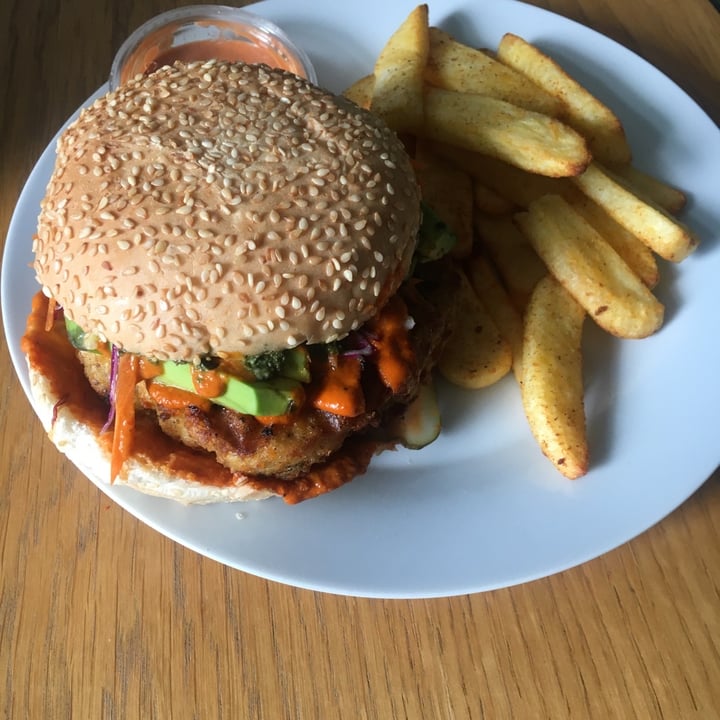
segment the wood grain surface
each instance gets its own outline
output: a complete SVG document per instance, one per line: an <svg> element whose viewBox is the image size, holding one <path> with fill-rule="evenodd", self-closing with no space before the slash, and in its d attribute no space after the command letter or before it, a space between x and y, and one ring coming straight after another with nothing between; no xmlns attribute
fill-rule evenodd
<svg viewBox="0 0 720 720"><path fill-rule="evenodd" d="M635 540L583 566L526 585L477 595L425 601L382 601L338 597L290 588L225 568L171 542L110 502L55 451L44 435L20 389L3 344L0 365L0 719L333 718L625 718L720 718L720 476L718 472L675 512ZM134 27L172 4L169 0L2 0L0 7L0 239L4 237L19 192L36 159L65 118L105 80L115 50ZM655 64L692 95L717 123L720 118L720 15L709 1L605 0L547 0L533 2L606 33Z"/></svg>

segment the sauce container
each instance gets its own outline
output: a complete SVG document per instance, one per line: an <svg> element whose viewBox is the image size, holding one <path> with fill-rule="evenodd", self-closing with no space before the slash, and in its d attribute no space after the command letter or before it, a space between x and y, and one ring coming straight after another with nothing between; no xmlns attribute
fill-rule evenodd
<svg viewBox="0 0 720 720"><path fill-rule="evenodd" d="M111 91L137 74L146 73L177 60L191 61L212 59L261 63L287 70L316 83L316 73L306 53L289 39L282 29L266 19L241 9L218 5L193 5L171 10L150 19L134 31L121 46L112 63L109 84Z"/></svg>

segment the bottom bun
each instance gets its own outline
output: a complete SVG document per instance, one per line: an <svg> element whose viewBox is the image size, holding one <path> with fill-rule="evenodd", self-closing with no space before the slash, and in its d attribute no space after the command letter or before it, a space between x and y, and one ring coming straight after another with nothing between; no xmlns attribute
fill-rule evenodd
<svg viewBox="0 0 720 720"><path fill-rule="evenodd" d="M81 471L98 486L109 486L111 456L109 444L103 442L96 430L77 416L54 391L50 380L28 362L30 383L36 411L53 444ZM186 504L201 504L261 500L277 494L267 489L258 489L248 484L247 479L235 474L231 482L220 486L210 485L180 475L150 458L143 456L132 455L125 463L121 475L114 481L113 486L127 486L146 494L174 500Z"/></svg>
<svg viewBox="0 0 720 720"><path fill-rule="evenodd" d="M219 462L213 452L188 446L164 433L154 412L136 411L131 451L112 485L127 486L144 493L174 500L186 504L198 504L260 500L276 495L289 504L294 504L338 488L365 472L376 452L394 447L395 442L357 434L348 437L337 450L296 477L288 479L233 471ZM36 410L52 442L86 475L100 487L111 485L111 473L113 430L106 430L109 409L106 401L94 391L68 338L62 315L56 313L50 328L46 328L49 308L47 298L39 291L35 296L21 345L28 364L30 385Z"/></svg>

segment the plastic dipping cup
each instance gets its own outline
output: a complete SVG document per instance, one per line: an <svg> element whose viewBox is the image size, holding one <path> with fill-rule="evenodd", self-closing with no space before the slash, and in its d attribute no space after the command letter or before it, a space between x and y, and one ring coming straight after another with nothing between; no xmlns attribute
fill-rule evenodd
<svg viewBox="0 0 720 720"><path fill-rule="evenodd" d="M177 60L191 61L212 59L264 64L290 71L316 84L316 73L306 53L292 43L283 30L271 22L252 13L232 7L217 5L198 5L179 8L161 14L149 20L133 32L123 44L113 60L109 81L110 91L139 74L145 74Z"/></svg>

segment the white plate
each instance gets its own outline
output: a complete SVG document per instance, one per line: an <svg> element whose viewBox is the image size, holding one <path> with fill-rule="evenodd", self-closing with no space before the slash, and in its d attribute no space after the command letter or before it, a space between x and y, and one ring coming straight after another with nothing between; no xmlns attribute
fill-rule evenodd
<svg viewBox="0 0 720 720"><path fill-rule="evenodd" d="M545 576L596 557L639 534L682 503L714 471L720 460L720 383L716 380L720 359L720 253L717 248L720 135L716 126L687 95L648 63L596 32L545 11L519 3L433 0L430 19L473 45L493 47L507 30L520 34L548 50L618 112L628 131L638 165L688 190L691 199L684 218L705 241L697 253L679 267L662 266L664 279L657 292L667 305L667 323L657 336L641 341L616 341L589 327L586 340L588 414L593 470L575 483L561 479L540 453L527 428L515 383L510 379L480 394L442 388L445 430L438 442L420 452L398 451L378 456L367 474L335 492L292 508L275 499L258 504L187 508L118 488L102 488L111 498L158 531L207 556L250 573L297 586L343 594L392 598L447 596L503 587ZM297 5L291 0L271 0L255 8L282 26L311 55L322 83L338 91L369 70L383 42L411 9L379 0L348 4L325 0ZM54 143L43 153L21 196L8 235L2 275L2 307L8 343L20 379L27 392L27 375L18 344L36 287L29 265L38 206L54 161Z"/></svg>

